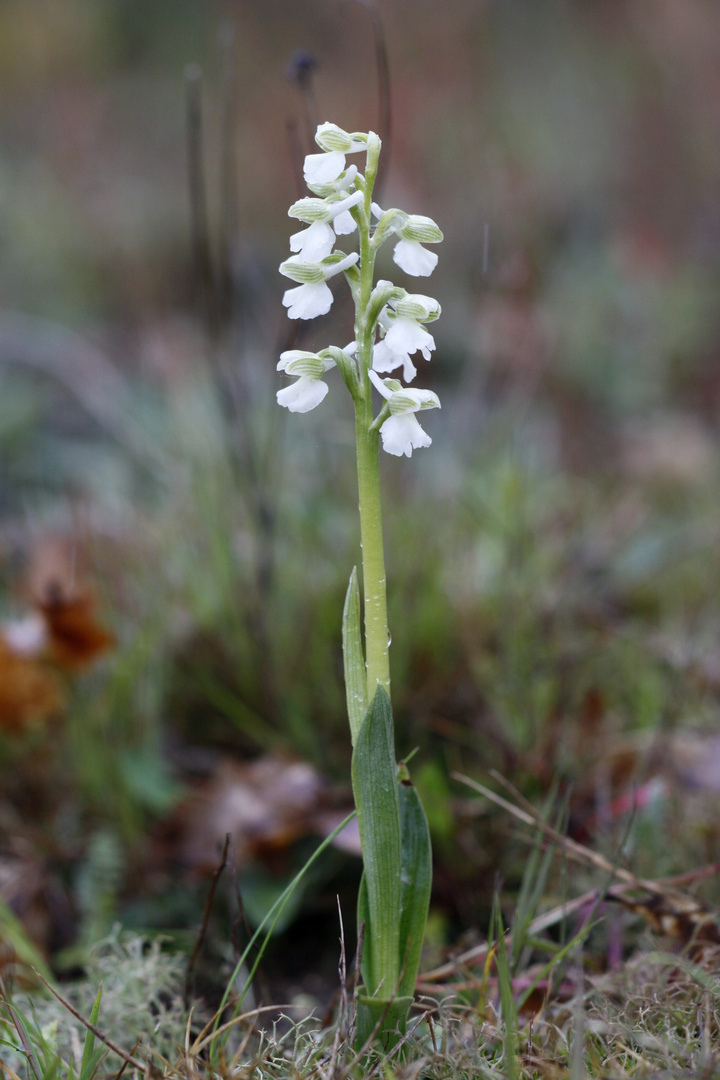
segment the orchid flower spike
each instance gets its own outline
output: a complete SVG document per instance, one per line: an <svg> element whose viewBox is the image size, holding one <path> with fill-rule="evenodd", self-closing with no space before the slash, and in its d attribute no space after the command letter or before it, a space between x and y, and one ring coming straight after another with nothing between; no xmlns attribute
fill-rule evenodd
<svg viewBox="0 0 720 1080"><path fill-rule="evenodd" d="M435 244L443 241L443 233L431 218L421 215L409 215L397 210L384 211L374 202L372 208L373 215L379 219L375 234L380 243L385 235L397 234L400 238L393 251L393 261L410 276L430 276L438 263L438 256L433 252L428 251L422 244Z"/></svg>
<svg viewBox="0 0 720 1080"><path fill-rule="evenodd" d="M331 277L353 266L360 259L357 251L345 256L339 251L323 258L318 262L310 262L299 259L290 259L280 265L280 273L299 283L298 287L287 290L284 294L282 303L288 308L288 317L292 319L312 319L329 311L333 301L333 294L325 282Z"/></svg>
<svg viewBox="0 0 720 1080"><path fill-rule="evenodd" d="M427 409L441 407L438 396L432 391L402 387L398 381L390 379L383 380L371 369L369 376L373 384L381 395L386 399L390 415L380 427L383 449L393 455L411 457L413 449L431 446L432 440L422 428L416 418L414 413Z"/></svg>
<svg viewBox="0 0 720 1080"><path fill-rule="evenodd" d="M410 383L417 373L417 369L409 357L419 349L426 360L430 360L435 344L434 338L420 323L436 320L442 311L436 299L419 294L406 294L401 300L391 300L380 316L378 321L385 334L384 338L373 347L373 369L378 372L390 372L402 366L404 380Z"/></svg>
<svg viewBox="0 0 720 1080"><path fill-rule="evenodd" d="M292 412L304 413L311 410L321 403L327 394L329 388L322 378L325 373L336 365L334 360L301 350L290 350L282 353L277 366L278 370L297 377L295 382L277 392L277 402Z"/></svg>

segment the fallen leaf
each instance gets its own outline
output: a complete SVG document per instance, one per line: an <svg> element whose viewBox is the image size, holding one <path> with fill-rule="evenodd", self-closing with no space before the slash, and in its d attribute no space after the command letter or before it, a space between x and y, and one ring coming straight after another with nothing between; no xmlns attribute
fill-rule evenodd
<svg viewBox="0 0 720 1080"><path fill-rule="evenodd" d="M41 722L60 711L65 701L64 691L56 675L46 666L34 659L23 656L12 651L0 636L0 729L11 732L17 732Z"/></svg>
<svg viewBox="0 0 720 1080"><path fill-rule="evenodd" d="M48 656L60 667L71 672L87 667L95 659L114 645L116 639L96 620L93 595L89 592L66 596L59 587L50 587L37 607L46 620L48 628Z"/></svg>

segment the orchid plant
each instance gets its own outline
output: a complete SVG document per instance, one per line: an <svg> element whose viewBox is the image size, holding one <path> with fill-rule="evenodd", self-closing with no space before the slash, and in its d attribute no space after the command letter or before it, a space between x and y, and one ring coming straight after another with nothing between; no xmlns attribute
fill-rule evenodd
<svg viewBox="0 0 720 1080"><path fill-rule="evenodd" d="M351 574L343 616L343 644L347 706L353 749L352 780L361 838L364 869L358 904L358 921L363 935L362 966L363 986L358 999L358 1040L363 1042L374 1029L390 1034L404 1025L417 977L431 886L431 849L426 817L405 765L396 763L390 693L389 646L379 472L379 445L391 455L411 457L413 450L432 444L419 422L416 413L441 406L435 392L404 386L398 379L383 377L400 369L407 384L418 374L412 358L418 351L428 361L436 345L426 326L440 316L440 305L432 297L411 293L387 280L374 281L376 253L385 242L394 241L393 261L408 275L426 277L435 269L438 256L423 245L439 243L444 237L433 220L396 209L382 210L372 199L382 142L375 133L349 133L329 122L318 126L315 139L322 152L305 157L303 177L315 197L302 198L290 207L289 215L307 225L290 237L291 258L281 264L279 272L296 283L282 297L290 319L311 319L328 312L334 299L327 280L344 272L355 306L354 339L343 348L330 346L316 353L295 349L282 353L277 369L295 380L277 393L278 403L293 412L308 412L321 404L330 390L324 378L336 366L354 401L361 537L364 622L363 650L357 569ZM358 233L358 250L348 253L335 249L336 238ZM365 154L364 174L345 157ZM380 410L375 414L373 388L380 396Z"/></svg>

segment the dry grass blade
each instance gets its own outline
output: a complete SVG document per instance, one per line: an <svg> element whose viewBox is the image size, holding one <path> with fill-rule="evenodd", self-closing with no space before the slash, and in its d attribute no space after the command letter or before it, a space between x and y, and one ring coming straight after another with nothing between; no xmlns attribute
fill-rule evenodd
<svg viewBox="0 0 720 1080"><path fill-rule="evenodd" d="M543 833L557 843L562 844L567 854L586 864L600 869L626 883L607 890L608 897L620 903L628 909L642 915L653 929L668 936L683 939L687 942L699 938L716 942L720 941L720 933L717 926L717 910L709 908L695 898L674 888L672 879L665 882L640 878L599 854L560 834L539 817L534 809L507 780L493 770L493 775L517 798L529 808L531 820ZM651 894L651 899L639 901L625 895L627 888L642 889ZM525 812L502 799L502 804L521 820L526 820ZM490 797L495 794L486 789L485 793Z"/></svg>
<svg viewBox="0 0 720 1080"><path fill-rule="evenodd" d="M604 856L561 834L537 815L524 810L509 801L479 782L455 772L453 777L479 793L523 822L538 829L563 848L567 855L584 864L611 874L631 887L644 889L649 892L666 897L671 890L663 887L656 882L642 878L623 868L618 866ZM678 893L678 899L687 900L684 895Z"/></svg>
<svg viewBox="0 0 720 1080"><path fill-rule="evenodd" d="M607 897L645 915L652 924L662 929L663 925L683 917L700 925L712 919L712 915L694 898L678 891L673 887L716 874L720 869L718 862L661 882L639 878L630 872L616 866L603 856L563 836L532 812L521 809L481 784L457 773L455 778L475 789L525 823L540 829L553 841L563 846L568 853L588 865L620 877L625 884L607 891ZM484 962L491 947L488 943L482 943L461 954L445 964L423 974L417 981L416 990L421 991L435 989L442 980L456 976L468 965ZM601 890L595 889L560 905L532 920L527 930L531 935L538 934L598 900ZM669 902L668 910L652 911L649 905L638 904L624 895L628 889L645 889L660 901Z"/></svg>
<svg viewBox="0 0 720 1080"><path fill-rule="evenodd" d="M492 948L491 944L486 942L473 947L442 966L425 973L418 980L416 986L417 990L435 989L434 984L457 973L466 965L483 962ZM586 907L596 901L601 890L595 889L558 906L531 921L528 928L530 934L535 935L556 924L568 916ZM512 935L507 935L505 940L509 944L512 940Z"/></svg>
<svg viewBox="0 0 720 1080"><path fill-rule="evenodd" d="M88 1020L69 1002L44 979L37 970L33 969L40 980L53 995L67 1010L112 1051L124 1060L129 1065L144 1072L146 1067L144 1063L125 1051L105 1035L93 1024Z"/></svg>
<svg viewBox="0 0 720 1080"><path fill-rule="evenodd" d="M207 1046L211 1044L218 1036L244 1021L264 1013L296 1009L304 1010L308 1007L304 1004L285 1004L283 1005L272 1005L258 1007L245 1013L240 1014L213 1030L209 1035L203 1036L213 1022L209 1022L194 1042L191 1048L191 1052L195 1057Z"/></svg>
<svg viewBox="0 0 720 1080"><path fill-rule="evenodd" d="M348 1011L346 952L345 946L344 929L340 899L338 895L337 900L340 934L340 955L338 967L338 972L340 983L340 1002L327 1075L333 1078L337 1073L337 1067L340 1050L341 1030L344 1024L346 1028L346 1039L349 1034L350 1021Z"/></svg>
<svg viewBox="0 0 720 1080"><path fill-rule="evenodd" d="M206 899L200 929L195 944L188 962L184 991L185 1005L189 1004L190 992L195 963L205 938L209 919L215 894L219 880L228 863L228 855L231 839L231 835L227 833L225 839L224 846L220 862L214 873Z"/></svg>

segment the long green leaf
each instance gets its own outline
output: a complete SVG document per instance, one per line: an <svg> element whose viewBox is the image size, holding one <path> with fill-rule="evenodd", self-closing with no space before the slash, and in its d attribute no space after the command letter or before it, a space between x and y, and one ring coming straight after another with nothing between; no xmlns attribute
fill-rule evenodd
<svg viewBox="0 0 720 1080"><path fill-rule="evenodd" d="M103 1051L97 1056L97 1060L93 1060L93 1055L95 1040L95 1034L88 1028L86 1032L84 1043L79 1080L89 1080L97 1065L99 1060L102 1056ZM94 1001L90 1016L90 1023L96 1027L98 1022L103 986L101 982L98 991Z"/></svg>
<svg viewBox="0 0 720 1080"><path fill-rule="evenodd" d="M358 734L352 760L352 779L362 847L367 898L366 924L372 936L369 958L363 957L362 968L366 989L372 997L382 985L382 998L388 998L395 993L399 974L401 833L397 773L395 758L392 710L387 693L379 686Z"/></svg>
<svg viewBox="0 0 720 1080"><path fill-rule="evenodd" d="M491 918L491 938L495 938L496 952L496 961L503 1023L504 1067L507 1080L517 1080L519 1073L518 1050L518 1016L513 997L512 980L507 957L505 942L505 936L498 893L495 893Z"/></svg>
<svg viewBox="0 0 720 1080"><path fill-rule="evenodd" d="M420 797L409 778L402 778L399 787L399 795L401 830L401 881L400 964L403 972L399 990L400 996L413 995L419 967L432 883L432 855L430 835L427 819Z"/></svg>
<svg viewBox="0 0 720 1080"><path fill-rule="evenodd" d="M366 673L362 647L360 609L360 596L358 582L357 567L354 567L350 577L344 605L342 627L343 654L347 707L352 743L355 744L361 726L368 709Z"/></svg>
<svg viewBox="0 0 720 1080"><path fill-rule="evenodd" d="M369 907L366 875L363 870L358 894L357 913L357 921L358 935L362 924L363 930L361 964L363 973L373 971L375 966L373 955L373 938Z"/></svg>

